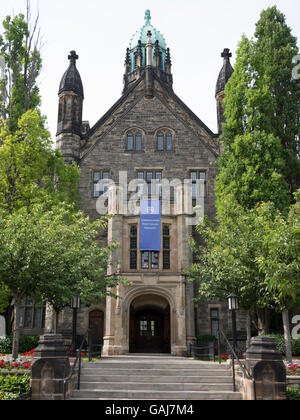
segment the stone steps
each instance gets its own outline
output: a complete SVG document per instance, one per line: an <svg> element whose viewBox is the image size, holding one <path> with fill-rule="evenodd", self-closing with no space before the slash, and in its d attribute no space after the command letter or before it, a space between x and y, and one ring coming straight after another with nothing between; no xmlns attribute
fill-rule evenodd
<svg viewBox="0 0 300 420"><path fill-rule="evenodd" d="M176 383L191 383L217 383L232 384L232 377L228 375L229 376L162 376L156 376L146 375L137 377L133 375L126 375L122 376L118 375L109 375L93 374L87 375L86 373L82 373L81 378L81 382L95 383L99 382L100 383L106 382L111 383L136 383L134 382L143 383L154 383L158 384L163 383L163 384Z"/></svg>
<svg viewBox="0 0 300 420"><path fill-rule="evenodd" d="M231 371L226 364L203 362L185 358L177 358L169 356L149 355L130 355L126 356L107 357L93 363L84 363L82 369L80 390L73 390L71 400L241 400L241 394L232 392L232 382Z"/></svg>
<svg viewBox="0 0 300 420"><path fill-rule="evenodd" d="M168 391L154 391L154 390L147 392L143 390L137 391L126 391L116 390L112 391L82 390L78 391L73 391L71 400L143 400L147 401L154 400L166 400L170 401L185 400L241 400L241 394L230 391L191 391L178 392Z"/></svg>

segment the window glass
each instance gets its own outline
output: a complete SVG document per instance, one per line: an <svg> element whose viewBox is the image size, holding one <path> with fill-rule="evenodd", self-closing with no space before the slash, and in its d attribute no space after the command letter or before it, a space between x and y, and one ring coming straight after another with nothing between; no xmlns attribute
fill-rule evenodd
<svg viewBox="0 0 300 420"><path fill-rule="evenodd" d="M142 136L141 134L137 134L136 137L136 151L141 151L142 149Z"/></svg>
<svg viewBox="0 0 300 420"><path fill-rule="evenodd" d="M151 265L152 269L158 269L159 267L159 252L152 252L151 255L152 253L152 257L151 260L152 258Z"/></svg>
<svg viewBox="0 0 300 420"><path fill-rule="evenodd" d="M170 251L164 251L163 254L163 269L169 270L170 268Z"/></svg>
<svg viewBox="0 0 300 420"><path fill-rule="evenodd" d="M127 150L131 151L132 149L133 151L134 145L134 139L133 134L129 133L127 136Z"/></svg>
<svg viewBox="0 0 300 420"><path fill-rule="evenodd" d="M149 267L149 253L147 250L146 252L142 252L142 256L141 261L142 269L148 269Z"/></svg>
<svg viewBox="0 0 300 420"><path fill-rule="evenodd" d="M167 133L166 138L166 150L168 151L172 151L173 146L172 135L169 133Z"/></svg>
<svg viewBox="0 0 300 420"><path fill-rule="evenodd" d="M196 181L197 179L197 172L191 172L190 175L192 181Z"/></svg>
<svg viewBox="0 0 300 420"><path fill-rule="evenodd" d="M199 175L199 179L202 180L206 180L206 172L204 172L200 171Z"/></svg>
<svg viewBox="0 0 300 420"><path fill-rule="evenodd" d="M94 172L94 182L96 182L100 181L101 177L101 173L99 172Z"/></svg>
<svg viewBox="0 0 300 420"><path fill-rule="evenodd" d="M130 228L130 269L137 269L137 227L136 225L132 225Z"/></svg>
<svg viewBox="0 0 300 420"><path fill-rule="evenodd" d="M146 177L147 182L151 181L153 177L153 173L151 172L147 172Z"/></svg>
<svg viewBox="0 0 300 420"><path fill-rule="evenodd" d="M167 225L163 225L163 269L169 270L170 268L170 227Z"/></svg>
<svg viewBox="0 0 300 420"><path fill-rule="evenodd" d="M164 151L164 135L161 133L159 133L157 139L157 150L160 151Z"/></svg>

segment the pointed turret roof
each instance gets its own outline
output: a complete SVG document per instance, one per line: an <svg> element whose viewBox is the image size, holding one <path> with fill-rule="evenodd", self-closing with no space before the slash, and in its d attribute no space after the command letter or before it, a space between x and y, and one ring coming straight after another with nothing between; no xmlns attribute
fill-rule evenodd
<svg viewBox="0 0 300 420"><path fill-rule="evenodd" d="M232 75L234 71L233 67L231 66L230 59L232 56L229 49L227 48L226 47L221 55L224 59L223 67L222 68L219 74L216 87L216 95L220 92L225 90L225 87L228 81Z"/></svg>
<svg viewBox="0 0 300 420"><path fill-rule="evenodd" d="M70 64L68 68L64 74L61 80L59 88L59 94L60 94L64 91L71 91L76 93L83 97L84 97L83 85L82 84L81 78L76 66L76 60L79 58L75 51L71 51L69 56L68 57L69 61L70 59Z"/></svg>

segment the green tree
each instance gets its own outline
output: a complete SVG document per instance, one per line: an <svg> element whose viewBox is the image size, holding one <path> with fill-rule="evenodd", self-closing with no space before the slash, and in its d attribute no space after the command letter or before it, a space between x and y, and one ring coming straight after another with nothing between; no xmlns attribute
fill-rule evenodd
<svg viewBox="0 0 300 420"><path fill-rule="evenodd" d="M0 283L0 314L2 314L5 312L9 305L10 294L9 290L6 285L5 285L2 283Z"/></svg>
<svg viewBox="0 0 300 420"><path fill-rule="evenodd" d="M292 36L290 28L286 24L284 15L274 6L262 12L256 27L255 36L251 41L244 35L239 45L234 73L226 85L225 111L226 121L221 139L224 145L225 152L220 161L220 173L217 184L217 206L221 211L224 195L229 194L233 195L234 199L245 208L252 208L260 201L273 201L280 210L287 209L292 199L292 193L300 186L299 133L299 119L300 81L292 79L293 63L293 57L298 54L296 38Z"/></svg>
<svg viewBox="0 0 300 420"><path fill-rule="evenodd" d="M41 70L42 64L41 58L39 50L40 46L40 37L38 27L38 16L32 25L31 21L30 0L26 1L26 16L19 14L14 17L7 16L3 22L3 33L0 37L0 55L4 59L5 67L5 73L3 78L0 83L0 115L3 120L7 120L12 131L16 130L19 118L27 111L31 109L37 109L41 102L37 80Z"/></svg>
<svg viewBox="0 0 300 420"><path fill-rule="evenodd" d="M73 206L60 203L48 211L45 204L32 205L30 209L24 207L10 214L2 211L0 219L0 283L6 285L13 297L14 313L13 338L13 357L17 358L18 352L20 308L20 302L24 297L29 296L50 303L58 311L69 304L71 298L76 294L81 295L84 300L91 297L89 292L93 292L95 301L106 294L107 286L113 287L121 280L116 276L107 276L107 269L110 263L110 252L116 248L117 244L112 244L104 248L100 248L97 240L100 230L106 228L107 219L100 219L93 223L80 212L74 212Z"/></svg>
<svg viewBox="0 0 300 420"><path fill-rule="evenodd" d="M228 295L235 293L238 297L240 307L248 311L247 339L250 340L251 329L250 322L250 314L260 334L266 333L265 310L274 306L273 297L267 286L264 273L259 271L256 259L261 255L262 250L261 235L262 227L257 216L257 208L247 211L238 205L233 205L232 200L228 199L223 205L223 212L218 215L216 224L207 221L203 224L196 227L204 242L200 247L194 240L192 247L196 261L187 272L189 278L199 283L199 296L204 296L210 300L216 300L225 301Z"/></svg>
<svg viewBox="0 0 300 420"><path fill-rule="evenodd" d="M21 116L18 122L18 127L16 131L12 133L9 126L8 122L0 121L0 207L10 213L24 206L29 206L38 200L47 201L50 205L57 202L66 200L70 202L76 201L78 194L77 189L79 177L79 168L75 165L68 165L64 163L60 152L52 150L52 144L49 132L44 128L44 120L36 110L30 110Z"/></svg>
<svg viewBox="0 0 300 420"><path fill-rule="evenodd" d="M272 294L277 308L282 312L287 361L292 362L292 356L288 310L300 302L300 202L298 193L298 198L295 204L291 208L288 217L284 217L281 213L277 213L275 218L270 217L269 209L270 205L265 204L261 206L261 212L260 216L262 229L261 232L264 252L257 259L261 271L264 275L268 288Z"/></svg>

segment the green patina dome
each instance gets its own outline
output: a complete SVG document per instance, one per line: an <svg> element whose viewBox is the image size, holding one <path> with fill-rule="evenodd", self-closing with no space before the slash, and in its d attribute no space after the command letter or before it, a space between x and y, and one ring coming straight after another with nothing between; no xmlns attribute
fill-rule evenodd
<svg viewBox="0 0 300 420"><path fill-rule="evenodd" d="M150 10L146 10L145 15L145 22L144 26L137 31L133 36L130 42L130 50L132 50L136 48L138 44L139 39L143 45L147 43L147 35L148 31L151 31L152 35L152 41L153 45L157 40L158 42L160 47L165 50L166 48L166 42L162 34L155 28L153 26L150 21L151 21L151 17Z"/></svg>

